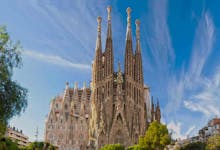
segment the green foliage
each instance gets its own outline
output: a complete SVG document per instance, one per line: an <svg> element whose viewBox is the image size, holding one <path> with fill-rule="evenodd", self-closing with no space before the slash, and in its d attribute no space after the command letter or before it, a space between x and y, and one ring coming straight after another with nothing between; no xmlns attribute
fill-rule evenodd
<svg viewBox="0 0 220 150"><path fill-rule="evenodd" d="M31 143L26 147L21 148L20 150L55 150L56 148L52 145L48 143L42 142L35 142Z"/></svg>
<svg viewBox="0 0 220 150"><path fill-rule="evenodd" d="M208 141L207 142L206 149L209 150L220 150L220 135L218 135L220 134L209 137Z"/></svg>
<svg viewBox="0 0 220 150"><path fill-rule="evenodd" d="M137 145L133 145L135 146L131 146L126 149L128 150L147 150L147 148L143 146Z"/></svg>
<svg viewBox="0 0 220 150"><path fill-rule="evenodd" d="M8 120L14 116L14 115L18 115L23 111L24 111L27 105L27 101L26 97L27 93L27 90L20 86L17 82L12 80L13 70L15 68L19 68L21 65L21 54L20 56L21 48L19 43L18 41L15 45L11 42L9 34L7 32L5 27L0 26L0 136L4 135L5 130L5 126L7 125Z"/></svg>
<svg viewBox="0 0 220 150"><path fill-rule="evenodd" d="M17 147L17 143L13 142L11 139L7 138L1 138L0 141L0 150L19 150L18 145Z"/></svg>
<svg viewBox="0 0 220 150"><path fill-rule="evenodd" d="M6 130L6 124L5 123L0 121L0 139L4 137L4 134Z"/></svg>
<svg viewBox="0 0 220 150"><path fill-rule="evenodd" d="M102 150L125 150L125 147L120 144L108 144L110 145L105 145L105 146L100 149Z"/></svg>
<svg viewBox="0 0 220 150"><path fill-rule="evenodd" d="M180 148L180 150L205 150L206 144L201 142L193 142L195 143L190 143L185 145Z"/></svg>
<svg viewBox="0 0 220 150"><path fill-rule="evenodd" d="M140 138L139 141L139 145L148 149L154 150L155 149L164 149L165 146L171 143L171 139L169 135L168 130L166 126L155 121L151 123L146 133L144 138Z"/></svg>

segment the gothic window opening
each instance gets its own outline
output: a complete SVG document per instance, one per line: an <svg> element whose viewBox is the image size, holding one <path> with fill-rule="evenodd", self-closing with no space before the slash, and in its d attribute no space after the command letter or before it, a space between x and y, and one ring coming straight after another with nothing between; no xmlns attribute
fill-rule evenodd
<svg viewBox="0 0 220 150"><path fill-rule="evenodd" d="M122 118L120 113L117 117L117 120L120 120L122 123Z"/></svg>

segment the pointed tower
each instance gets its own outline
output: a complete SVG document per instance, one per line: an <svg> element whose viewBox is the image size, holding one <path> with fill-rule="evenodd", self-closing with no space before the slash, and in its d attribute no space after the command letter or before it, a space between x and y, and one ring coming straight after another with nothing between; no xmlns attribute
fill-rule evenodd
<svg viewBox="0 0 220 150"><path fill-rule="evenodd" d="M107 8L108 16L108 20L107 35L106 43L105 52L105 76L108 76L113 74L114 70L114 64L113 60L114 62L113 55L113 50L112 35L111 20L111 8L109 5Z"/></svg>
<svg viewBox="0 0 220 150"><path fill-rule="evenodd" d="M151 108L151 121L152 123L155 119L155 115L154 106L153 96L152 95Z"/></svg>
<svg viewBox="0 0 220 150"><path fill-rule="evenodd" d="M127 25L126 38L126 42L125 57L125 76L128 77L133 78L133 55L132 40L131 24L131 17L130 12L131 14L131 9L129 6L126 11L127 11Z"/></svg>
<svg viewBox="0 0 220 150"><path fill-rule="evenodd" d="M155 120L160 123L161 115L160 107L159 102L157 99L157 103L155 113Z"/></svg>
<svg viewBox="0 0 220 150"><path fill-rule="evenodd" d="M63 102L63 103L67 102L68 104L70 101L69 88L69 84L70 83L66 82L66 85L64 93Z"/></svg>
<svg viewBox="0 0 220 150"><path fill-rule="evenodd" d="M140 42L140 21L138 20L136 20L136 43L135 58L135 81L142 85L143 85L143 76L142 61L141 49Z"/></svg>
<svg viewBox="0 0 220 150"><path fill-rule="evenodd" d="M95 59L94 61L92 73L93 73L93 79L94 83L95 83L101 80L102 78L102 50L101 35L101 23L102 19L103 18L99 17L97 19L98 24L98 28L97 31L98 31L97 35L96 46Z"/></svg>
<svg viewBox="0 0 220 150"><path fill-rule="evenodd" d="M98 24L98 33L96 43L96 52L92 70L93 77L92 80L92 85L91 104L91 109L92 111L90 115L90 129L89 133L91 140L90 139L91 145L91 147L95 148L98 147L98 142L99 134L98 129L99 131L99 127L98 125L100 121L100 114L101 114L100 110L101 104L103 100L102 98L103 94L103 76L103 58L104 58L102 53L101 32L101 24L102 18L100 17L99 16L97 20Z"/></svg>

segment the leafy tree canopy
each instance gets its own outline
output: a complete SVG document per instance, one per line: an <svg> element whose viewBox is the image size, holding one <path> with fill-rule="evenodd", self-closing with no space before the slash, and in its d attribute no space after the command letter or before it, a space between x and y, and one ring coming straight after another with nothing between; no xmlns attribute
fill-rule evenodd
<svg viewBox="0 0 220 150"><path fill-rule="evenodd" d="M144 146L136 145L132 146L131 146L126 149L128 150L146 150L148 149Z"/></svg>
<svg viewBox="0 0 220 150"><path fill-rule="evenodd" d="M7 138L1 138L0 141L0 149L3 150L19 150L19 146L18 148L17 143L13 142L11 139Z"/></svg>
<svg viewBox="0 0 220 150"><path fill-rule="evenodd" d="M216 134L218 135L214 135L210 137L209 138L207 142L206 149L209 150L220 150L220 134Z"/></svg>
<svg viewBox="0 0 220 150"><path fill-rule="evenodd" d="M42 142L34 142L30 143L27 147L25 147L20 150L55 150L56 148L52 145L48 143Z"/></svg>
<svg viewBox="0 0 220 150"><path fill-rule="evenodd" d="M17 82L12 80L13 70L15 68L20 68L22 59L20 54L21 50L21 46L20 46L19 42L18 42L14 44L10 39L10 37L5 27L1 26L0 27L0 137L4 134L5 130L5 126L7 125L8 120L14 116L14 115L18 115L23 111L24 111L27 105L27 101L26 97L27 93L27 90L19 85Z"/></svg>
<svg viewBox="0 0 220 150"><path fill-rule="evenodd" d="M105 145L105 146L100 149L102 150L125 150L125 147L120 144L108 144L110 145Z"/></svg>
<svg viewBox="0 0 220 150"><path fill-rule="evenodd" d="M205 150L206 144L201 142L193 142L195 143L190 143L185 145L180 148L180 150Z"/></svg>
<svg viewBox="0 0 220 150"><path fill-rule="evenodd" d="M139 145L147 149L153 150L164 149L165 146L169 144L170 144L171 139L169 135L168 130L166 126L166 125L161 124L156 121L155 121L151 123L144 137L140 137L139 141Z"/></svg>

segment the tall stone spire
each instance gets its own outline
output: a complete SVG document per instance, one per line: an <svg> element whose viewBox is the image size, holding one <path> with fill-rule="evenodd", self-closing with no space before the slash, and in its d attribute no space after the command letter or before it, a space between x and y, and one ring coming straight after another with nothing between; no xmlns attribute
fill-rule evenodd
<svg viewBox="0 0 220 150"><path fill-rule="evenodd" d="M111 6L109 6L107 7L108 17L108 25L107 34L107 38L112 38L112 34L111 25Z"/></svg>
<svg viewBox="0 0 220 150"><path fill-rule="evenodd" d="M66 82L65 91L64 92L64 96L63 100L65 101L69 101L70 100L69 91L69 84L70 83Z"/></svg>
<svg viewBox="0 0 220 150"><path fill-rule="evenodd" d="M78 88L78 83L76 81L74 84L74 90L77 90Z"/></svg>
<svg viewBox="0 0 220 150"><path fill-rule="evenodd" d="M108 20L107 35L106 43L105 52L105 59L106 57L105 66L105 76L107 76L111 74L113 74L114 70L113 72L114 68L113 59L113 49L112 36L111 21L111 8L109 5L107 8L108 16Z"/></svg>
<svg viewBox="0 0 220 150"><path fill-rule="evenodd" d="M160 122L161 117L161 113L160 109L159 100L157 98L157 103L155 113L155 120L159 122Z"/></svg>
<svg viewBox="0 0 220 150"><path fill-rule="evenodd" d="M70 88L69 87L69 82L66 82L66 89Z"/></svg>
<svg viewBox="0 0 220 150"><path fill-rule="evenodd" d="M135 58L135 79L138 83L143 84L143 75L142 60L141 50L140 43L140 21L138 20L136 20L136 43Z"/></svg>
<svg viewBox="0 0 220 150"><path fill-rule="evenodd" d="M140 43L140 21L138 19L135 21L136 27L136 53L140 53L141 52Z"/></svg>
<svg viewBox="0 0 220 150"><path fill-rule="evenodd" d="M83 84L83 88L85 91L86 87L86 81L84 81Z"/></svg>
<svg viewBox="0 0 220 150"><path fill-rule="evenodd" d="M102 18L100 17L97 18L98 26L97 31L98 31L96 43L96 52L98 50L102 50L101 41L101 24Z"/></svg>
<svg viewBox="0 0 220 150"><path fill-rule="evenodd" d="M132 79L134 75L133 72L134 67L133 64L133 55L132 40L131 25L131 8L128 7L126 11L127 11L127 24L126 39L126 43L125 58L125 75L128 76L132 77Z"/></svg>
<svg viewBox="0 0 220 150"><path fill-rule="evenodd" d="M132 36L131 35L131 14L130 16L131 12L131 8L129 6L126 10L127 14L127 27L126 36L126 40L131 40Z"/></svg>
<svg viewBox="0 0 220 150"><path fill-rule="evenodd" d="M154 104L153 96L152 95L151 106L151 121L152 123L155 119L155 115Z"/></svg>
<svg viewBox="0 0 220 150"><path fill-rule="evenodd" d="M93 74L94 78L93 76L94 83L95 82L100 80L102 76L101 75L101 68L102 50L101 35L101 24L102 18L100 17L97 18L98 26L98 30L97 28L98 34L97 32L96 48L95 61L94 63Z"/></svg>

